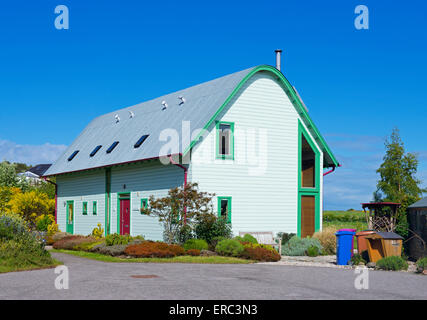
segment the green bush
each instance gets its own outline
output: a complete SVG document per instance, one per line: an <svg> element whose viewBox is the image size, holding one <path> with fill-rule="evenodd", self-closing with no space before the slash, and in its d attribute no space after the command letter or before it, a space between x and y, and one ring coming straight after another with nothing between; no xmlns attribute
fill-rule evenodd
<svg viewBox="0 0 427 320"><path fill-rule="evenodd" d="M294 236L283 246L282 247L282 254L288 256L303 256L307 254L307 252L308 248L313 247L317 247L320 254L321 251L322 253L322 247L318 239L310 238L309 237L305 238L299 238L298 236Z"/></svg>
<svg viewBox="0 0 427 320"><path fill-rule="evenodd" d="M249 234L245 234L243 237L237 236L233 239L235 239L242 243L247 243L258 244L258 242L256 238Z"/></svg>
<svg viewBox="0 0 427 320"><path fill-rule="evenodd" d="M277 237L282 240L282 245L284 245L293 237L297 235L293 233L278 232L280 233L277 233Z"/></svg>
<svg viewBox="0 0 427 320"><path fill-rule="evenodd" d="M117 245L116 245L100 247L98 250L99 253L106 255L114 256L125 255L125 250L128 246L123 244L119 244Z"/></svg>
<svg viewBox="0 0 427 320"><path fill-rule="evenodd" d="M184 249L187 250L195 249L198 250L208 250L208 244L205 240L201 239L188 239L183 246Z"/></svg>
<svg viewBox="0 0 427 320"><path fill-rule="evenodd" d="M416 264L418 268L422 268L423 270L427 270L427 257L422 257L424 258L420 258L416 263Z"/></svg>
<svg viewBox="0 0 427 320"><path fill-rule="evenodd" d="M306 255L307 253L307 256L311 257L315 257L319 255L320 254L319 249L318 247L314 246L310 246L307 250Z"/></svg>
<svg viewBox="0 0 427 320"><path fill-rule="evenodd" d="M133 238L129 235L120 235L116 233L112 234L110 234L105 237L105 242L107 246L120 245L126 245L130 243L132 239Z"/></svg>
<svg viewBox="0 0 427 320"><path fill-rule="evenodd" d="M364 259L363 259L362 255L357 253L358 254L353 254L353 255L350 260L351 264L356 266L360 264L361 263L366 264L366 260Z"/></svg>
<svg viewBox="0 0 427 320"><path fill-rule="evenodd" d="M56 249L72 250L76 250L75 248L85 243L93 243L98 241L99 240L90 236L75 235L71 235L55 242L53 245L53 248Z"/></svg>
<svg viewBox="0 0 427 320"><path fill-rule="evenodd" d="M215 251L216 246L218 243L219 242L223 240L227 239L227 238L219 236L220 237L216 237L212 238L211 242L209 244L209 250L211 251Z"/></svg>
<svg viewBox="0 0 427 320"><path fill-rule="evenodd" d="M402 257L396 256L389 256L391 257L386 257L379 260L376 263L377 268L384 270L393 270L391 271L407 270L408 268L408 264Z"/></svg>
<svg viewBox="0 0 427 320"><path fill-rule="evenodd" d="M210 244L214 238L218 237L231 238L232 236L232 231L230 226L224 218L220 218L212 214L202 214L199 218L195 224L194 231L196 238L205 240Z"/></svg>
<svg viewBox="0 0 427 320"><path fill-rule="evenodd" d="M52 223L51 217L48 215L42 215L41 219L38 219L36 223L36 226L37 230L42 231L46 231L48 230L48 226Z"/></svg>
<svg viewBox="0 0 427 320"><path fill-rule="evenodd" d="M242 244L238 241L234 239L226 239L218 242L217 246L216 246L215 250L218 254L226 256L230 256L237 257L241 255L244 250L244 248Z"/></svg>

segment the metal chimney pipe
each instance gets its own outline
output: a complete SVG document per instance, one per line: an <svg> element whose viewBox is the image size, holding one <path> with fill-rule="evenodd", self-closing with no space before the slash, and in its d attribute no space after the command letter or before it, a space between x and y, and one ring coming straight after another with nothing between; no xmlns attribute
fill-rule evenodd
<svg viewBox="0 0 427 320"><path fill-rule="evenodd" d="M281 55L282 51L281 49L277 49L275 50L276 56L276 67L280 72L281 68Z"/></svg>

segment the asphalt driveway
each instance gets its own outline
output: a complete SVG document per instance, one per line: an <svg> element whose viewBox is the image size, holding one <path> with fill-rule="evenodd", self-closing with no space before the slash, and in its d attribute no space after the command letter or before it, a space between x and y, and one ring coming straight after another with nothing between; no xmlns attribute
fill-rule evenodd
<svg viewBox="0 0 427 320"><path fill-rule="evenodd" d="M369 289L357 290L354 285L356 275L354 270L312 267L290 266L267 264L235 265L181 264L124 263L108 263L81 258L65 254L53 253L55 258L64 262L69 270L69 289L57 290L54 285L57 274L51 269L0 274L0 299L163 299L171 300L178 299L212 299L217 300L240 299L404 299L427 299L427 276L398 272L369 271Z"/></svg>

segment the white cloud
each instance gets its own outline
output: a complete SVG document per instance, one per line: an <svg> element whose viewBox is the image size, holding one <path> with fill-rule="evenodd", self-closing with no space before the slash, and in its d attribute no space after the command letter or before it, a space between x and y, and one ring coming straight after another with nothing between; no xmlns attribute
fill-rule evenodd
<svg viewBox="0 0 427 320"><path fill-rule="evenodd" d="M0 140L0 161L6 160L12 162L18 162L33 165L39 164L52 163L68 148L64 145L55 145L48 143L41 145L21 145L11 141L5 140Z"/></svg>

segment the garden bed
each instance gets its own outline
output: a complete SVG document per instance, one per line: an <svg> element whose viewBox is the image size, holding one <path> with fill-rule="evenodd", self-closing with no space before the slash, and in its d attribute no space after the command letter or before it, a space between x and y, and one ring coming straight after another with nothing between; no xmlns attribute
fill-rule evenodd
<svg viewBox="0 0 427 320"><path fill-rule="evenodd" d="M192 256L188 255L178 256L170 258L143 258L121 257L115 257L97 253L81 251L67 250L61 250L53 249L49 252L70 254L76 256L100 261L109 262L129 262L133 263L137 262L142 263L185 263L208 264L247 264L254 263L254 261L250 260L243 259L231 257L215 256Z"/></svg>

